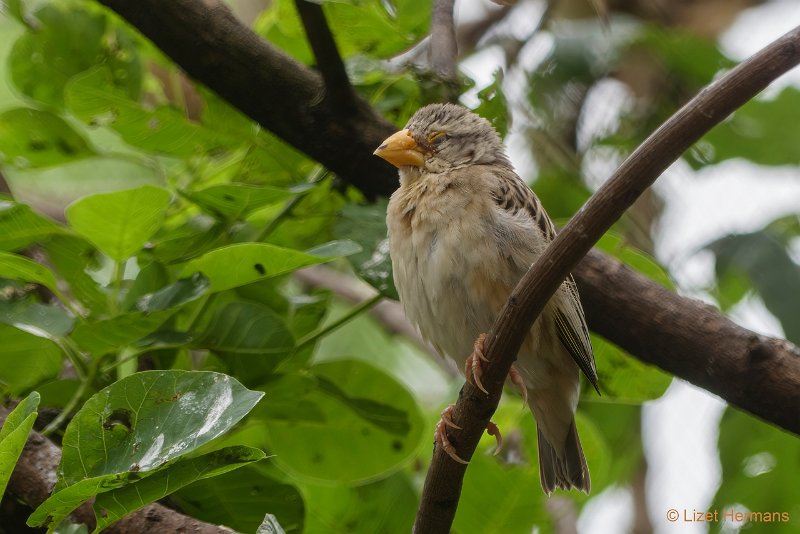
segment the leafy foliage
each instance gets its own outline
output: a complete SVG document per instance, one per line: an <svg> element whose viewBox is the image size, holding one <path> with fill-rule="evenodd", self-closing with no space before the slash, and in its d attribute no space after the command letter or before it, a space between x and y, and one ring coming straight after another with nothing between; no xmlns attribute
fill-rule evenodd
<svg viewBox="0 0 800 534"><path fill-rule="evenodd" d="M29 434L33 427L40 398L39 393L33 392L23 400L19 404L6 418L5 422L0 429L0 499L3 495L9 479L27 440Z"/></svg>
<svg viewBox="0 0 800 534"><path fill-rule="evenodd" d="M71 0L8 1L1 29L13 27L13 37L0 44L12 93L0 87L0 169L14 194L0 198L0 394L24 399L0 432L0 493L36 416L37 404L60 415L36 428L59 440L64 450L56 492L30 516L30 523L66 532L78 528L65 519L76 506L94 497L99 530L146 504L169 496L187 514L245 532L408 532L412 524L434 424L460 384L416 348L324 290L305 288L291 276L298 270L323 263L365 281L386 298L397 298L386 239L385 200L370 204L209 91L184 77L180 69L100 3ZM597 158L620 159L685 99L732 63L713 41L646 23L608 38L599 26L574 23L542 28L552 43L534 63L519 60L528 41L491 32L478 46L502 48L510 69L498 69L483 88L466 78L460 92L502 133L528 140L537 172L526 176L554 219L567 219L585 202L597 181L590 169ZM421 105L443 97L443 83L419 67L384 62L420 44L428 32L430 3L421 0L322 2L355 89L389 119L401 125ZM672 379L599 338L593 338L603 397L585 389L577 419L596 492L628 484L642 462L640 404L662 395ZM510 394L494 417L512 443L505 458L490 457L492 440L482 442L468 472L454 530L461 533L551 531L554 520L538 487L535 425ZM756 292L794 341L799 341L796 247L800 226L791 216L755 233L725 237L707 246L717 257L715 296L725 310ZM797 440L730 411L722 421L720 439L723 482L716 498L719 507L737 503L752 510L782 507L798 515L788 473L796 472ZM686 158L696 169L739 157L763 165L797 165L797 150L784 127L798 114L798 90L791 88L750 103L708 135ZM626 216L598 246L665 287L673 288L670 277L650 256L652 242L641 238L642 222ZM630 72L644 72L660 94L637 94L613 124L581 134L589 95L613 76L633 92L640 80ZM255 20L255 30L307 66L315 62L292 1L277 0ZM569 495L578 510L591 498Z"/></svg>

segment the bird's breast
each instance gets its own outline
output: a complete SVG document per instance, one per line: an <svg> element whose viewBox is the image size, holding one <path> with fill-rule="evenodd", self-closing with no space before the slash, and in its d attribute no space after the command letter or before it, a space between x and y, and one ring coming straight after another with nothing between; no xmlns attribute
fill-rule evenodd
<svg viewBox="0 0 800 534"><path fill-rule="evenodd" d="M475 202L486 202L484 198L464 194L457 188L436 192L428 190L402 188L393 195L388 208L387 221L395 282L407 317L420 328L421 333L442 352L457 360L463 360L471 351L471 343L478 334L489 329L495 316L510 292L510 287L503 281L511 277L499 251L490 210Z"/></svg>

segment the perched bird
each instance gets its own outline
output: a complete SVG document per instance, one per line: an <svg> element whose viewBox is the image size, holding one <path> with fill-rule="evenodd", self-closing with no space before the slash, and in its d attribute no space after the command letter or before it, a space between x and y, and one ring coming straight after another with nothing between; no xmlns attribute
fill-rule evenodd
<svg viewBox="0 0 800 534"><path fill-rule="evenodd" d="M488 331L516 284L555 236L554 226L533 192L514 170L498 134L487 120L460 106L451 104L432 104L417 111L402 130L387 138L374 153L399 168L400 187L392 196L386 213L394 278L406 315L440 353L466 365L465 373L479 388L484 334ZM597 376L587 327L574 280L569 276L549 302L524 341L509 379L520 387L537 423L541 486L548 495L556 488L590 490L590 477L574 421L579 394L581 369L597 389ZM437 440L454 460L463 462L447 440L445 425L452 425L446 412L437 430Z"/></svg>

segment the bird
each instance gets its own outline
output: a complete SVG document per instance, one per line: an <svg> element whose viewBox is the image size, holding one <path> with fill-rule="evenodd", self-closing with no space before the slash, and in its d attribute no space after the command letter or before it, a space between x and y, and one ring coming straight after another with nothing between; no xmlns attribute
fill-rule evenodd
<svg viewBox="0 0 800 534"><path fill-rule="evenodd" d="M404 128L387 138L373 153L398 168L399 188L392 194L387 209L387 230L394 281L406 316L440 354L464 365L467 378L485 392L480 380L485 336L517 283L555 237L555 227L534 192L515 171L498 133L489 121L459 104L430 104L415 112ZM590 337L576 285L571 275L559 287L527 334L508 379L519 387L537 425L540 483L549 497L556 489L590 491L590 475L574 420L579 397L581 370L599 393L598 381ZM451 406L443 414L434 436L453 460L463 462L447 439L446 426L455 426L449 418Z"/></svg>

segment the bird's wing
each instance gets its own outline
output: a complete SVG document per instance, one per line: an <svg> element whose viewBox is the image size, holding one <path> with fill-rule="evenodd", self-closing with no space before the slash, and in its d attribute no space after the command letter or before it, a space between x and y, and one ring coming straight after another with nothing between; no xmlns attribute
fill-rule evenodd
<svg viewBox="0 0 800 534"><path fill-rule="evenodd" d="M555 307L555 321L559 338L578 366L598 392L598 379L589 334L574 278L570 274L559 288L567 305ZM502 209L517 217L525 217L531 221L541 234L547 243L553 240L556 234L555 227L533 191L510 169L503 169L493 173L497 179L492 185L490 192L493 201Z"/></svg>

